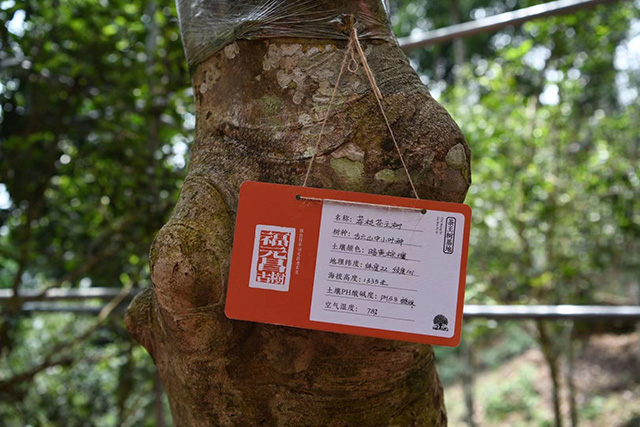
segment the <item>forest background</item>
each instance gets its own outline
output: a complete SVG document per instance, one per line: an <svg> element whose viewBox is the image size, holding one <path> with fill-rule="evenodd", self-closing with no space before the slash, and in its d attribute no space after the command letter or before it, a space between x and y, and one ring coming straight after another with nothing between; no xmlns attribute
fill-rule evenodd
<svg viewBox="0 0 640 427"><path fill-rule="evenodd" d="M466 201L473 209L466 302L476 304L640 304L640 1L621 1L408 52L411 62L435 98L445 106L463 130L471 148L473 182ZM47 289L106 287L133 290L149 286L148 249L176 201L188 160L187 152L195 124L194 105L174 5L166 0L0 0L0 289L41 292ZM640 340L632 325L598 325L561 322L504 322L473 320L466 323L460 349L437 349L438 369L444 383L451 424L515 422L543 426L571 416L571 408L587 423L613 419L620 424L638 422L640 415L640 366L633 355ZM1 304L0 343L0 417L5 425L169 425L170 418L152 360L127 334L120 311L104 317L68 312L31 312L24 301L14 298ZM430 30L540 3L527 0L398 0L390 3L395 34L405 36L416 30ZM599 376L575 383L567 372L593 349L594 340L605 349L617 348L612 360L626 379L598 388Z"/></svg>

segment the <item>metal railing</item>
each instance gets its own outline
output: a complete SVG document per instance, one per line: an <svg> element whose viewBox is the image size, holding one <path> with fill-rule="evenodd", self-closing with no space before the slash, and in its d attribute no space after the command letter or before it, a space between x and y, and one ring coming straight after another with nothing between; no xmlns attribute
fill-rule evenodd
<svg viewBox="0 0 640 427"><path fill-rule="evenodd" d="M417 48L440 43L481 33L498 30L508 26L520 24L538 18L570 13L578 10L616 1L617 0L556 0L525 8L449 26L426 32L412 32L411 36L399 38L399 44L403 50L412 50ZM623 306L597 305L477 305L469 304L464 307L464 317L469 318L506 319L569 319L614 318L640 319L640 306L627 305ZM53 288L45 292L28 290L20 291L21 312L67 312L93 314L99 313L103 307L89 303L67 305L66 301L111 300L121 293L121 288L93 288L67 289ZM10 289L0 289L0 310L4 306L16 301ZM126 305L140 290L130 290L130 292L116 311L122 312Z"/></svg>
<svg viewBox="0 0 640 427"><path fill-rule="evenodd" d="M609 305L485 305L467 304L464 308L464 318L504 319L601 319L608 318L640 320L640 306L628 305L615 306ZM21 312L66 312L84 314L98 314L103 308L103 304L92 305L86 301L100 301L110 300L118 296L123 290L118 288L91 288L69 289L53 288L43 294L39 291L23 291L18 298L23 302ZM9 304L13 298L11 289L0 289L0 307ZM129 292L117 311L122 313L126 306L141 289L134 289ZM85 301L85 303L65 304L69 301Z"/></svg>
<svg viewBox="0 0 640 427"><path fill-rule="evenodd" d="M458 38L462 38L486 32L498 30L508 26L520 24L538 18L571 13L577 10L596 6L600 4L609 3L617 0L557 0L513 11L503 13L441 28L431 31L414 32L409 36L398 39L401 48L406 51L426 46L445 42Z"/></svg>

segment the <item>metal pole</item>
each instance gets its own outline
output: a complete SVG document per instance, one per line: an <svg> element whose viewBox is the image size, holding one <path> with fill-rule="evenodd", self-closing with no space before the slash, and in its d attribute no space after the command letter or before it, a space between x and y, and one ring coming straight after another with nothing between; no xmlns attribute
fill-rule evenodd
<svg viewBox="0 0 640 427"><path fill-rule="evenodd" d="M47 290L43 295L41 291L35 290L22 290L19 294L19 298L25 302L43 301L64 300L75 300L98 299L106 300L111 299L119 295L123 288L73 288L69 289L59 288L53 288ZM13 294L12 289L0 289L0 305L9 301L13 298ZM141 289L132 289L127 298L133 298Z"/></svg>
<svg viewBox="0 0 640 427"><path fill-rule="evenodd" d="M605 319L609 318L624 319L636 319L640 318L640 306L632 306L572 305L477 305L467 304L464 308L464 317L469 318L518 319Z"/></svg>
<svg viewBox="0 0 640 427"><path fill-rule="evenodd" d="M465 319L479 318L500 320L545 319L577 319L586 320L613 319L640 320L640 306L571 306L567 305L553 306L488 305L465 305L464 310ZM42 302L30 302L24 304L21 311L25 313L71 313L92 315L99 314L103 307L86 304L76 304L72 305ZM123 313L130 299L125 299L114 311L114 313Z"/></svg>
<svg viewBox="0 0 640 427"><path fill-rule="evenodd" d="M542 17L569 13L579 9L588 8L601 4L612 2L616 0L558 0L537 5L468 22L457 24L427 32L413 33L409 36L398 39L401 48L406 51L421 47L445 42L453 39L466 37L477 34L497 30L512 25L520 24L527 21Z"/></svg>

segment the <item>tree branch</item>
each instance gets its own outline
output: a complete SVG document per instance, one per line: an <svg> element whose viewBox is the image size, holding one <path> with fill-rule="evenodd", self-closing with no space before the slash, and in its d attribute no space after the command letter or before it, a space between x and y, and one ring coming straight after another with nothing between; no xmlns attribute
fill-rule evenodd
<svg viewBox="0 0 640 427"><path fill-rule="evenodd" d="M64 282L71 281L89 270L99 262L111 254L111 251L105 249L105 251L95 254L86 262L81 266L75 270L67 274L52 284L43 288L40 292L35 298L43 298L50 289L57 288L61 286Z"/></svg>
<svg viewBox="0 0 640 427"><path fill-rule="evenodd" d="M0 381L0 395L13 395L17 394L17 387L24 382L32 380L37 374L53 366L67 366L72 364L76 361L75 357L69 354L58 356L61 353L70 351L77 345L87 339L108 317L113 311L127 296L130 290L131 286L127 286L102 309L95 323L79 336L69 341L54 346L45 357L43 362L26 371L15 375L5 380Z"/></svg>

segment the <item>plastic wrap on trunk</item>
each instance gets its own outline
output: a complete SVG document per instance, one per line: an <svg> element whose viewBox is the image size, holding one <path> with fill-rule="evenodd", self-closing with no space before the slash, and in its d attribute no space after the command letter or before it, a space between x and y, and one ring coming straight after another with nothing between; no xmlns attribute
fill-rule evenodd
<svg viewBox="0 0 640 427"><path fill-rule="evenodd" d="M239 39L259 39L283 37L296 38L347 39L348 35L344 25L350 14L355 17L359 36L364 39L380 39L390 41L395 41L388 19L384 0L176 0L185 52L190 68L194 67L225 46Z"/></svg>

